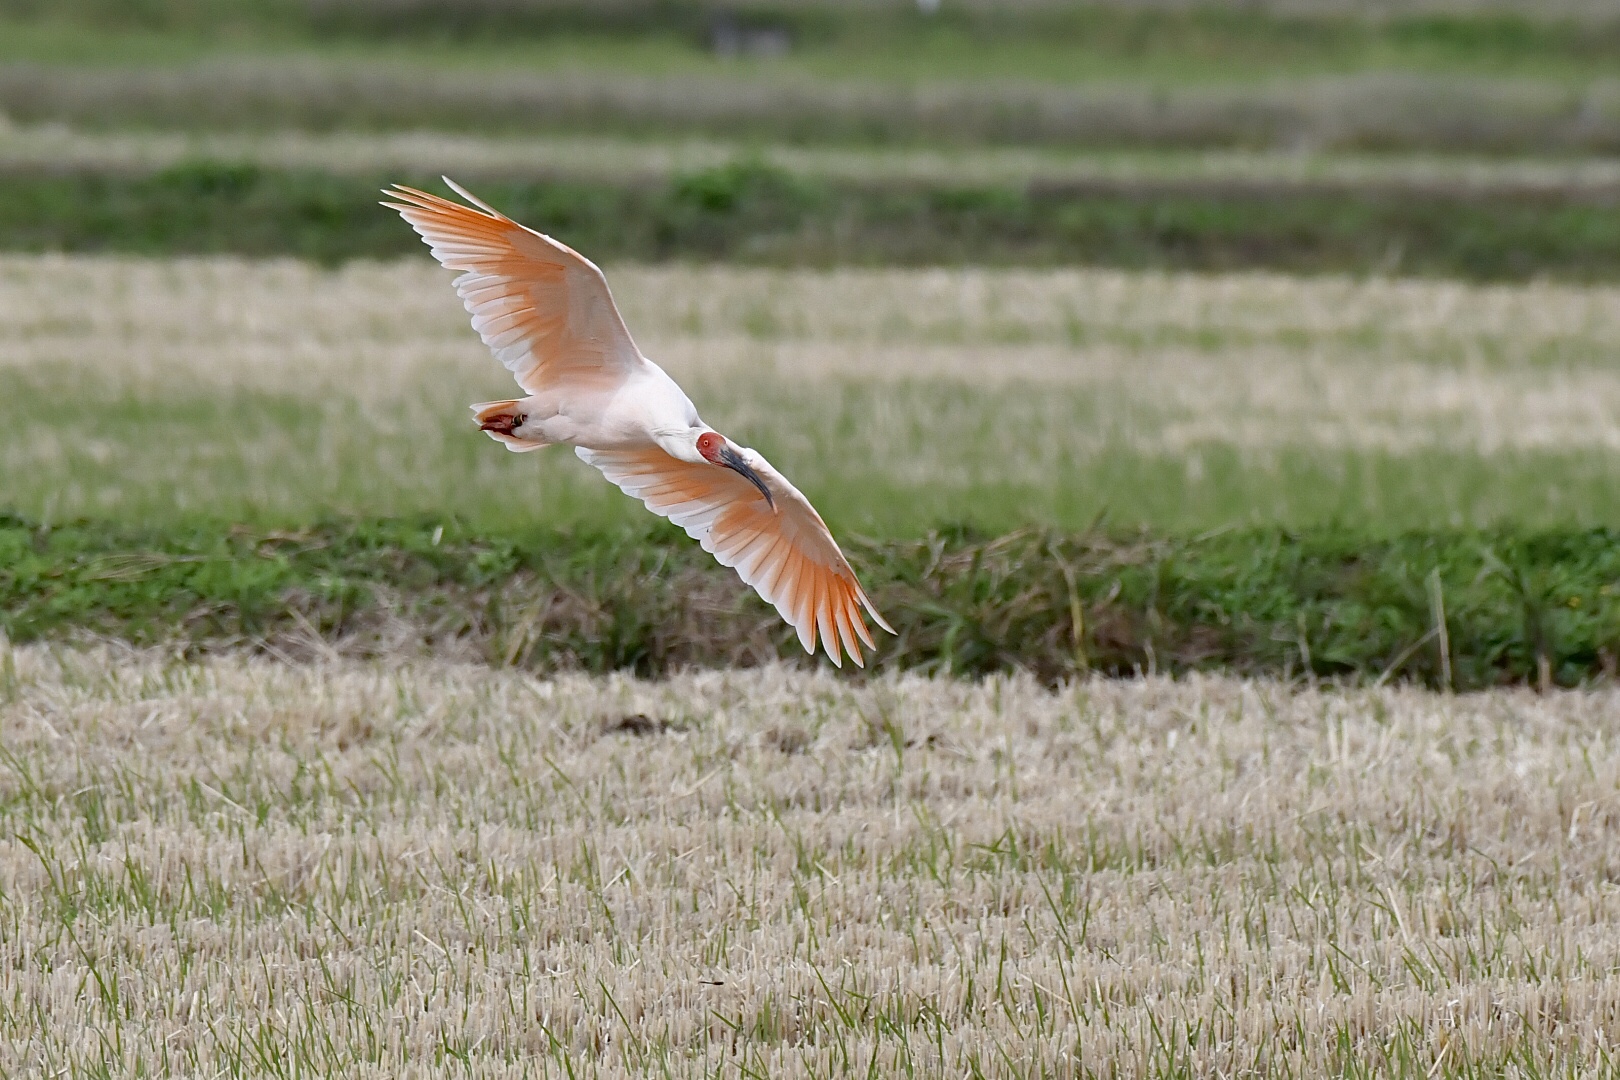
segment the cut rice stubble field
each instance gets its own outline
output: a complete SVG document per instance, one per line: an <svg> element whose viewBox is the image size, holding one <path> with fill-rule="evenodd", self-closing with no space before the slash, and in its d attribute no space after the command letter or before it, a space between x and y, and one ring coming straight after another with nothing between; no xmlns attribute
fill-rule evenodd
<svg viewBox="0 0 1620 1080"><path fill-rule="evenodd" d="M1084 682L1052 694L1023 679L841 681L782 669L683 676L664 683L529 676L449 663L288 665L228 656L193 665L151 654L7 650L0 687L0 921L0 1061L6 1070L158 1075L273 1071L319 1075L704 1075L746 1069L773 1075L953 1074L1146 1076L1259 1069L1271 1075L1319 1075L1357 1067L1437 1077L1518 1068L1523 1075L1602 1072L1619 1035L1616 702L1612 691L1451 697L1404 690L1344 691L1217 679Z"/></svg>

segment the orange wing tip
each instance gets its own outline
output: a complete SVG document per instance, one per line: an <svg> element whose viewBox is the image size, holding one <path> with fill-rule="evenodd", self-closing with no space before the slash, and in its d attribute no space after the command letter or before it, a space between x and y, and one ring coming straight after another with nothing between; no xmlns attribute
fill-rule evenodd
<svg viewBox="0 0 1620 1080"><path fill-rule="evenodd" d="M817 631L814 612L813 595L814 581L801 565L795 614L792 622L798 631L800 640L807 653L815 655L817 641ZM802 565L806 561L801 554L799 558Z"/></svg>
<svg viewBox="0 0 1620 1080"><path fill-rule="evenodd" d="M858 608L852 611L846 597L846 603L840 605L835 612L835 616L840 637L845 651L859 668L864 668L864 658L851 623L860 618Z"/></svg>
<svg viewBox="0 0 1620 1080"><path fill-rule="evenodd" d="M467 206L434 194L400 184L381 190L391 199L403 202L383 201L380 203L404 215L427 213L441 218L471 218L487 222L510 223L509 219L452 182L446 180L452 188L476 206Z"/></svg>
<svg viewBox="0 0 1620 1080"><path fill-rule="evenodd" d="M865 645L875 651L877 647L858 604L853 604L849 609L849 618L853 631Z"/></svg>
<svg viewBox="0 0 1620 1080"><path fill-rule="evenodd" d="M813 639L819 641L821 649L831 658L838 647L836 639L832 639L829 610L831 602L830 591L830 583L817 575L814 581L808 607ZM835 661L835 666L841 667L841 657Z"/></svg>
<svg viewBox="0 0 1620 1080"><path fill-rule="evenodd" d="M469 203L498 220L505 221L511 221L506 216L470 192L447 176L440 176L444 183Z"/></svg>
<svg viewBox="0 0 1620 1080"><path fill-rule="evenodd" d="M858 588L858 597L861 605L879 627L894 636L898 636L898 632L882 617L863 590Z"/></svg>
<svg viewBox="0 0 1620 1080"><path fill-rule="evenodd" d="M801 646L812 656L820 649L840 669L846 656L864 670L865 659L860 642L876 651L876 646L862 616L862 607L866 608L880 627L892 634L896 633L874 609L857 582L837 576L829 580L811 581L806 592L796 597L797 603L782 614L797 633ZM801 576L800 589L805 587Z"/></svg>
<svg viewBox="0 0 1620 1080"><path fill-rule="evenodd" d="M837 636L834 619L833 609L836 602L831 596L830 591L824 594L816 614L817 623L820 634L822 647L837 668L842 668L842 645Z"/></svg>
<svg viewBox="0 0 1620 1080"><path fill-rule="evenodd" d="M419 210L442 211L447 208L468 213L470 209L436 195L403 185L394 185L394 187L382 189L382 193L392 199L402 200L405 205L389 202L382 203L402 212Z"/></svg>

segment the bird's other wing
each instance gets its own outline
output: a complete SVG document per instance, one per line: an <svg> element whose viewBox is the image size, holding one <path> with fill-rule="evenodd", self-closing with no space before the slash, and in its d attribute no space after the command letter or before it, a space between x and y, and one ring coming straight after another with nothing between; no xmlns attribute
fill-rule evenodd
<svg viewBox="0 0 1620 1080"><path fill-rule="evenodd" d="M862 607L883 629L894 632L875 609L819 514L801 493L756 453L750 455L750 463L764 478L777 502L775 511L748 479L729 469L681 461L656 448L634 451L596 451L577 447L577 455L654 512L682 527L721 563L732 568L795 629L806 652L814 653L818 638L829 657L840 667L844 652L859 666L865 666L859 642L875 648L862 613Z"/></svg>
<svg viewBox="0 0 1620 1080"><path fill-rule="evenodd" d="M397 184L383 205L396 210L422 237L437 260L447 268L465 271L454 283L480 337L526 392L536 395L569 379L615 387L642 360L598 267L566 245L507 218L446 178L445 182L476 208Z"/></svg>

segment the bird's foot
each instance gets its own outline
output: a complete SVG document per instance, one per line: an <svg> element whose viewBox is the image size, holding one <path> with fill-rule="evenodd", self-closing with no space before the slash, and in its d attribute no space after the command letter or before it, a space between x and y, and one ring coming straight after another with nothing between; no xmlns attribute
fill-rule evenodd
<svg viewBox="0 0 1620 1080"><path fill-rule="evenodd" d="M527 415L519 413L502 413L479 417L480 430L497 434L510 436L527 421Z"/></svg>

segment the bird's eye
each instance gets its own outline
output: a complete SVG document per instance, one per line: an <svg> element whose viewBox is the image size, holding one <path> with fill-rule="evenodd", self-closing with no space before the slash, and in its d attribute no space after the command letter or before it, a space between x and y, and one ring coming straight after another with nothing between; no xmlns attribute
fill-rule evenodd
<svg viewBox="0 0 1620 1080"><path fill-rule="evenodd" d="M697 442L697 448L702 452L707 453L716 449L721 441L720 437L714 432L706 432L699 436Z"/></svg>

